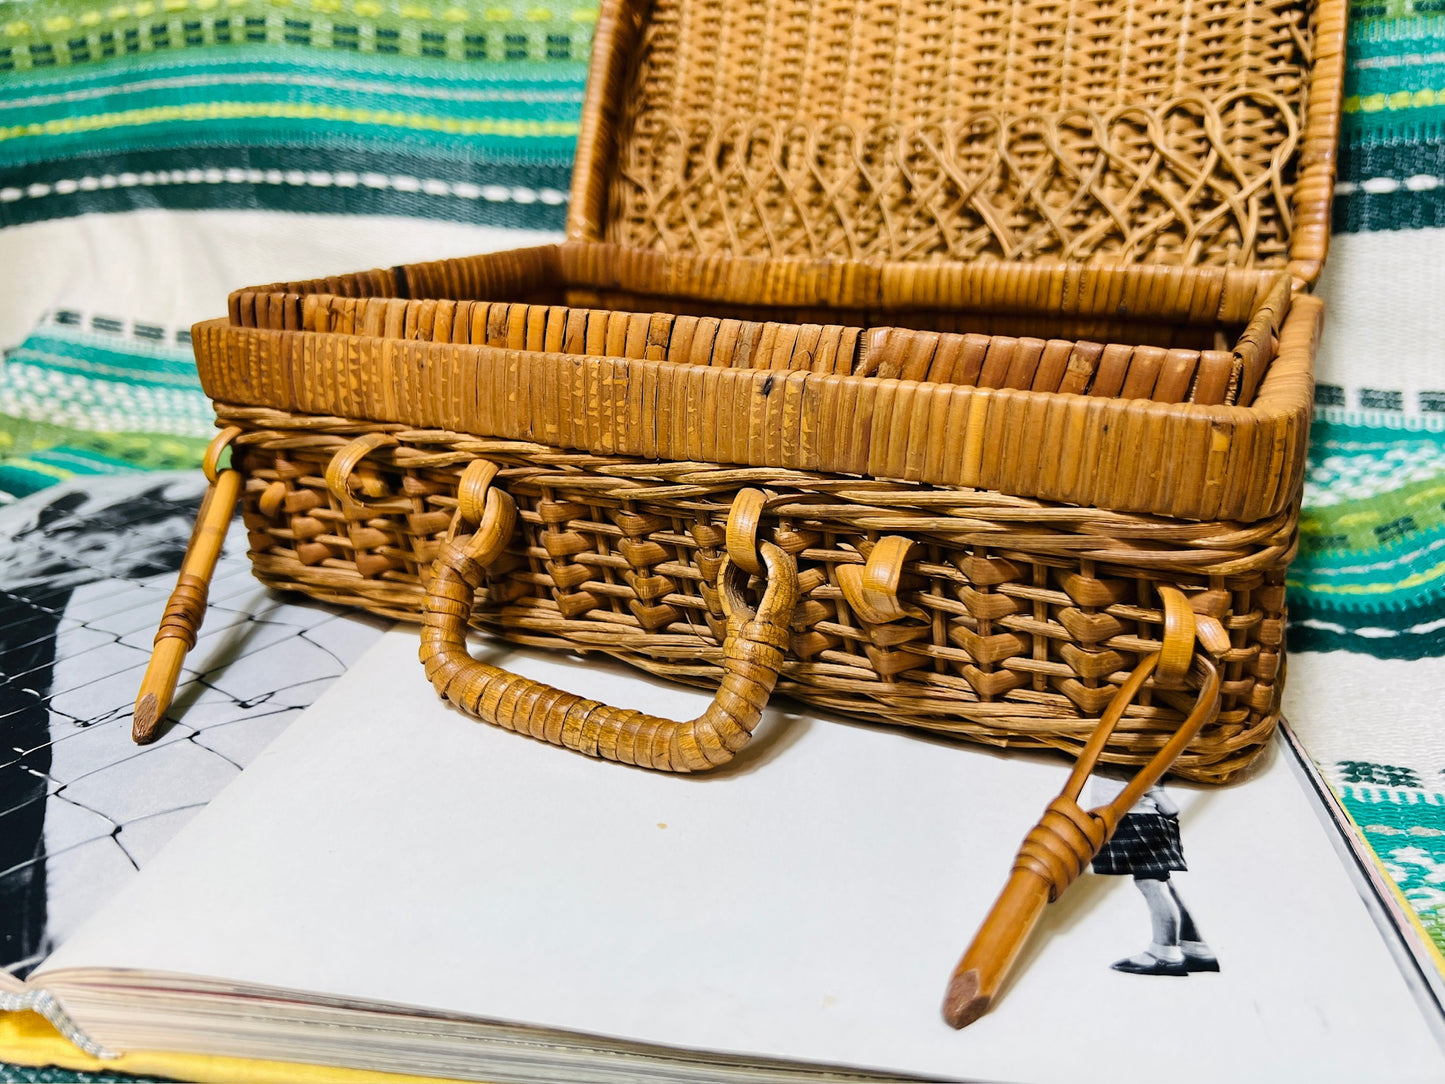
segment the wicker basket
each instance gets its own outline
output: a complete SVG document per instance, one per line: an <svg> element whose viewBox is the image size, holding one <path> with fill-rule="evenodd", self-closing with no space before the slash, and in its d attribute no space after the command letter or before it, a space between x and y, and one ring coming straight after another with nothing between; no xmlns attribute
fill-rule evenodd
<svg viewBox="0 0 1445 1084"><path fill-rule="evenodd" d="M468 619L513 641L609 654L682 681L718 684L730 664L722 560L759 574L759 543L775 543L796 569L799 593L773 668L778 690L833 710L995 744L1080 751L1130 669L1164 644L1163 586L1183 589L1194 611L1220 628L1221 705L1173 766L1182 777L1223 782L1261 750L1278 716L1286 566L1293 552L1321 307L1305 293L1325 254L1342 62L1343 2L1282 2L1202 14L1167 4L932 5L908 11L857 3L613 1L599 19L566 244L238 291L228 318L195 329L202 380L234 438L255 567L267 583L413 620L459 508L457 489L466 463L482 457L520 512L503 554L470 577L482 593ZM1103 760L1143 764L1179 729L1193 695L1154 680L1129 708L1102 751ZM762 492L751 534L728 533L729 512L741 491ZM544 718L502 721L545 735Z"/></svg>
<svg viewBox="0 0 1445 1084"><path fill-rule="evenodd" d="M596 33L565 244L237 291L228 318L196 326L196 358L224 429L206 463L216 485L162 629L136 719L139 738L152 733L204 608L205 580L239 494L256 572L265 583L424 624L422 658L439 692L485 720L596 756L677 772L711 768L742 748L774 689L833 711L1002 746L1059 749L1079 757L1068 785L1027 839L1005 893L951 982L945 1016L958 1026L986 1009L1039 910L1077 876L1139 794L1164 771L1217 783L1240 774L1275 727L1283 674L1284 572L1294 552L1321 305L1306 292L1325 258L1342 76L1344 0L1196 7L1165 2L814 4L801 0L605 0ZM687 724L599 704L482 665L466 653L469 626L521 643L607 654L665 676L718 688L711 708ZM1076 802L1085 776L1100 760L1143 766L1117 801L1087 814ZM227 444L235 470L215 470Z"/></svg>

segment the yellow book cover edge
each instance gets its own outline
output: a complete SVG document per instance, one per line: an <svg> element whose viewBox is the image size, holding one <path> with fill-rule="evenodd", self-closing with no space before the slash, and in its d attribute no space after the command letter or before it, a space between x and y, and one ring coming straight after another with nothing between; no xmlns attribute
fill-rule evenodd
<svg viewBox="0 0 1445 1084"><path fill-rule="evenodd" d="M383 1084L453 1084L449 1079L388 1073L347 1068L165 1051L136 1051L101 1060L81 1052L56 1031L43 1017L31 1012L0 1013L0 1060L31 1067L54 1067L96 1073L124 1073L142 1076L164 1077L201 1084Z"/></svg>

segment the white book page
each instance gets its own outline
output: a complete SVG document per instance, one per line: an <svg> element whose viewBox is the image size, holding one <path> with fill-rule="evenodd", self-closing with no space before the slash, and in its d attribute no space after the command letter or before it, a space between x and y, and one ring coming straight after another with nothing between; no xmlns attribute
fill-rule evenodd
<svg viewBox="0 0 1445 1084"><path fill-rule="evenodd" d="M1445 1060L1306 797L1279 753L1248 783L1222 790L1175 786L1189 871L1173 878L1221 962L1222 971L1178 977L1124 975L1108 966L1149 943L1149 913L1131 878L1087 873L1046 915L995 1010L961 1033L939 1019L948 974L1007 877L1016 846L1069 773L1063 758L1009 756L809 715L790 703L770 711L736 765L715 774L683 778L601 763L472 721L437 700L417 663L415 630L391 632L242 774L109 906L39 971L93 965L179 972L389 1002L677 1046L956 1077L1014 1080L1445 1079ZM707 702L707 694L655 682L625 667L490 647L491 661L596 698L688 719Z"/></svg>

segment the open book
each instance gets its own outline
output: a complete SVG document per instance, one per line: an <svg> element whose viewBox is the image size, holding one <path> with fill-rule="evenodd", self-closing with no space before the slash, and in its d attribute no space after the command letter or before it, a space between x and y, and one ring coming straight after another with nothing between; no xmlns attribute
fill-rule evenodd
<svg viewBox="0 0 1445 1084"><path fill-rule="evenodd" d="M1445 1075L1437 1018L1410 985L1365 907L1286 748L1277 748L1255 779L1223 791L1172 785L1190 871L1173 876L1221 968L1184 977L1127 975L1109 966L1151 941L1150 913L1130 877L1087 874L1046 915L995 1010L961 1033L938 1016L948 974L1007 876L1017 844L1069 772L1064 760L1004 755L775 709L735 764L711 776L672 777L597 762L475 723L436 701L417 663L414 630L390 632L191 823L120 894L22 983L0 986L6 1005L45 1008L76 1042L133 1070L137 1051L174 1051L490 1081L767 1079L846 1074L1013 1080L1438 1079ZM494 649L493 660L564 688L681 717L697 711L707 697L601 663Z"/></svg>

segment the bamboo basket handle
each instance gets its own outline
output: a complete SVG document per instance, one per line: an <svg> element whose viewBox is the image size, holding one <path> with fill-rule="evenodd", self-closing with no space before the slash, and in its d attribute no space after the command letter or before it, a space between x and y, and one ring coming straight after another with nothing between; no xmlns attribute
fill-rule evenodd
<svg viewBox="0 0 1445 1084"><path fill-rule="evenodd" d="M209 587L242 487L242 475L233 467L219 468L219 457L243 431L232 425L213 438L203 458L203 471L209 483L179 572L177 584L166 605L136 701L133 714L132 739L137 744L147 744L157 738L160 725L173 700L186 655L195 644L206 612Z"/></svg>
<svg viewBox="0 0 1445 1084"><path fill-rule="evenodd" d="M1201 728L1218 714L1221 676L1208 652L1211 621L1197 623L1182 592L1170 587L1159 587L1165 610L1165 633L1161 650L1143 659L1118 690L1079 757L1061 793L1047 807L1039 822L1024 839L1004 888L952 974L942 1012L949 1025L960 1029L988 1011L1046 903L1055 901L1085 869L1140 797L1161 778ZM1078 804L1082 788L1121 717L1152 673L1158 685L1182 684L1187 673L1199 683L1196 704L1179 728L1108 805L1086 811ZM1206 653L1194 653L1196 637L1206 646Z"/></svg>
<svg viewBox="0 0 1445 1084"><path fill-rule="evenodd" d="M496 467L478 462L470 466L459 489L458 524L471 520L479 524L470 536L450 538L441 547L424 600L420 658L439 695L486 722L589 755L652 769L677 772L703 771L726 763L749 741L773 690L790 641L789 623L800 594L795 560L773 543L753 544L768 583L755 612L749 607L744 592L749 576L736 560L724 559L718 576L727 629L723 650L724 675L712 704L698 717L685 723L589 700L473 659L465 642L474 599L489 566L509 545L518 514L510 496L490 483ZM736 507L747 511L760 502L740 495ZM728 539L734 541L734 521L743 515L730 516Z"/></svg>

